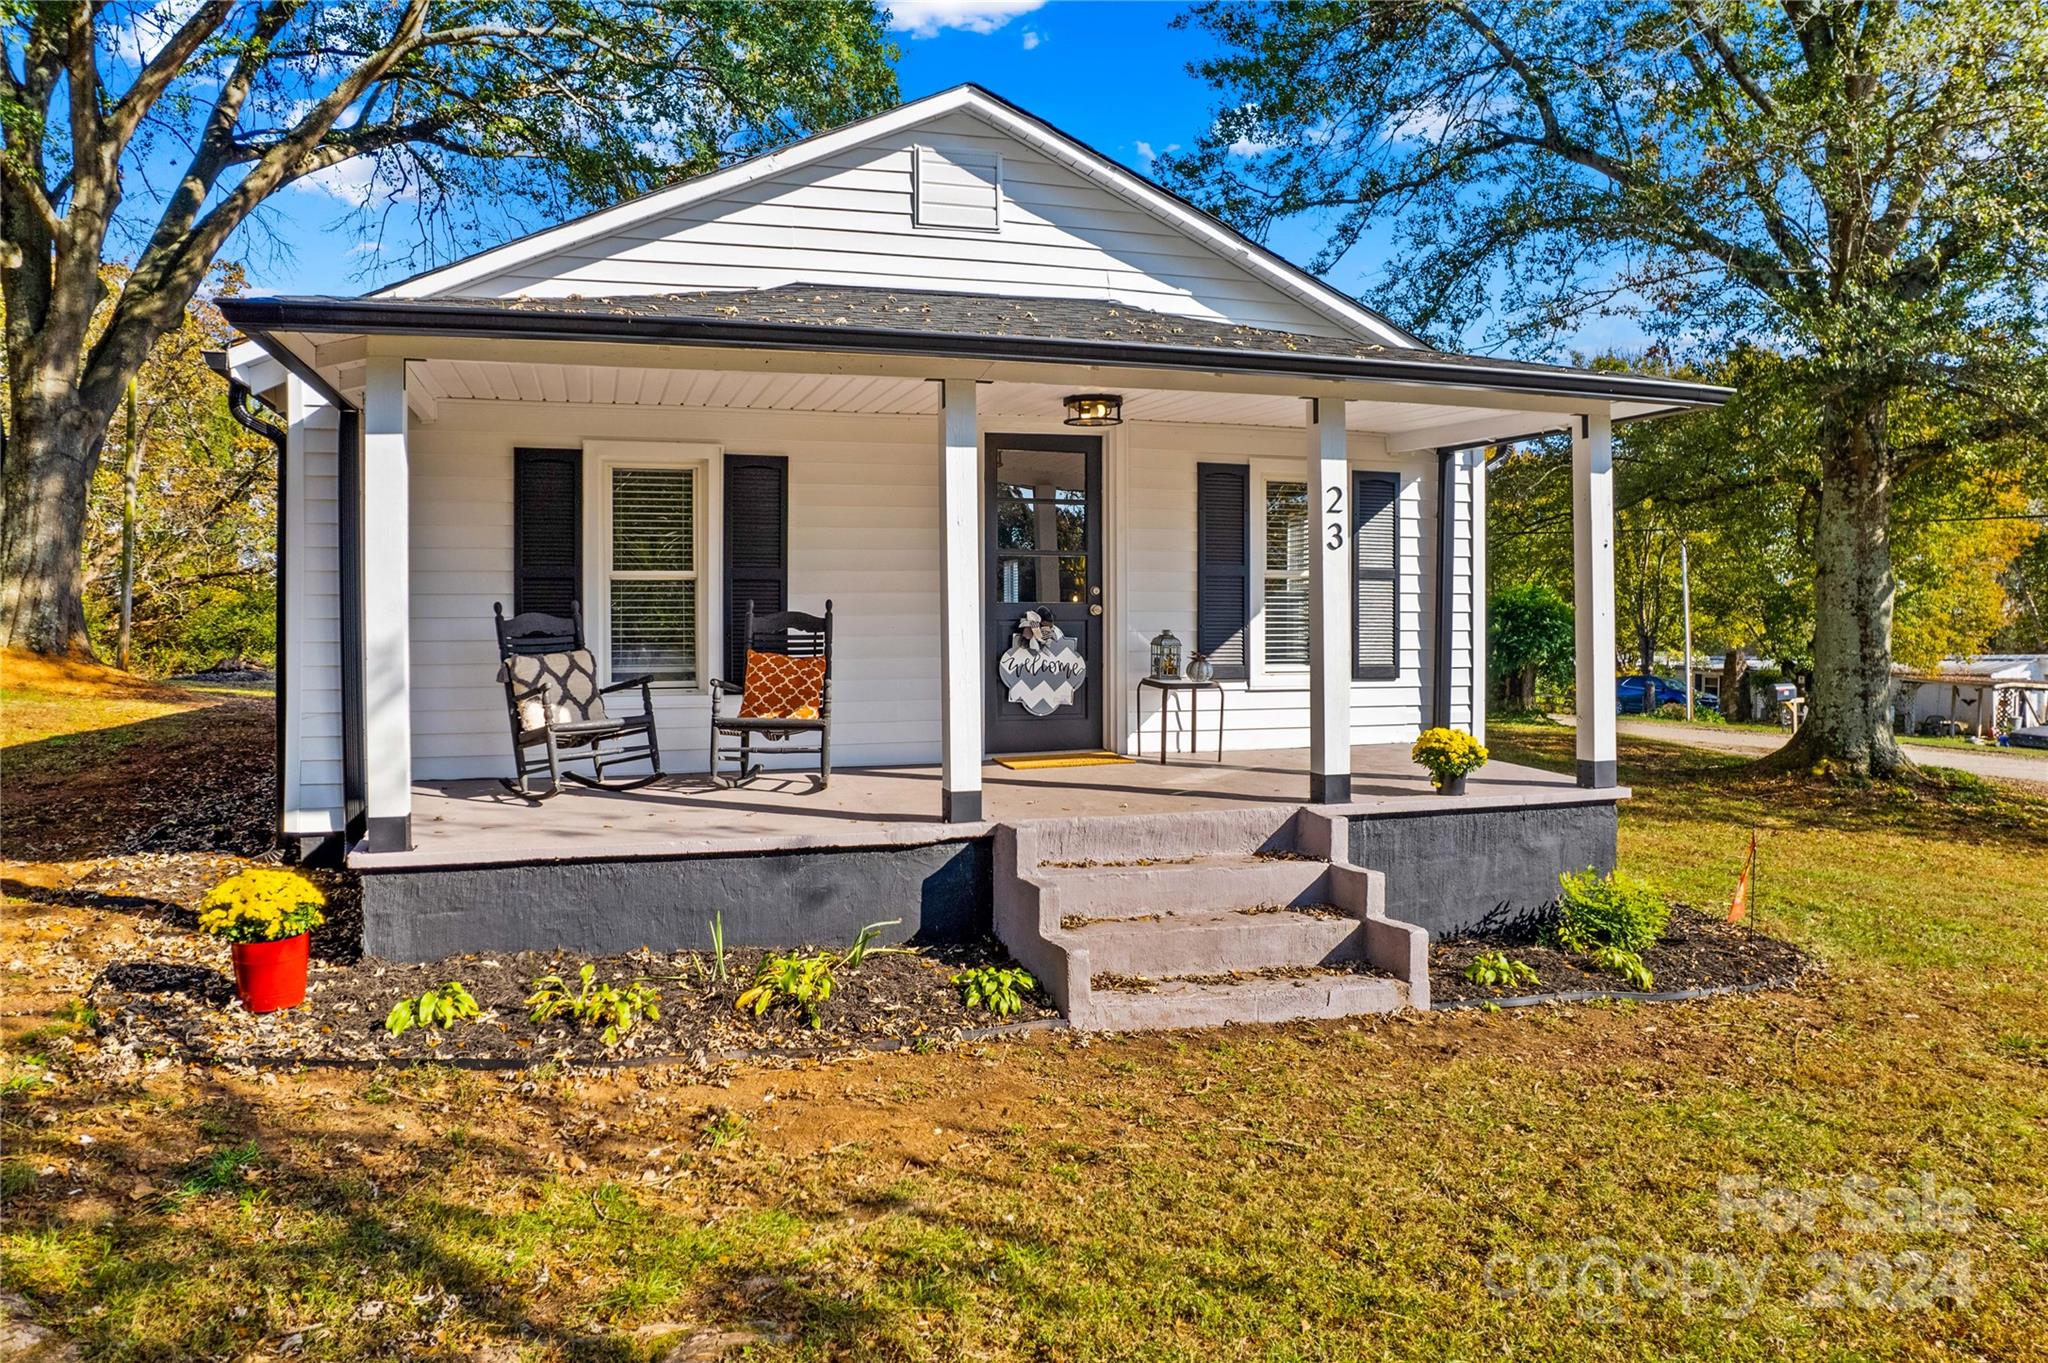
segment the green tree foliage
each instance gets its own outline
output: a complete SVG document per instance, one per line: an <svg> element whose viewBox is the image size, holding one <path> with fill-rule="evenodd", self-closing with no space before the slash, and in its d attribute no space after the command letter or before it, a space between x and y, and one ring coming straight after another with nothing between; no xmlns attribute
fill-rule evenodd
<svg viewBox="0 0 2048 1363"><path fill-rule="evenodd" d="M1378 301L1426 334L1461 343L1484 317L1496 319L1492 340L1528 346L1579 320L1618 309L1709 354L1745 341L1772 344L1805 404L1817 474L1808 541L1814 566L1814 706L1792 757L1882 774L1904 764L1888 726L1895 579L1890 536L1898 483L1944 465L1951 481L1974 481L1979 452L2043 426L2043 284L2048 268L2048 9L2039 1L1654 0L1560 4L1545 0L1337 3L1279 0L1262 4L1202 4L1191 18L1225 49L1199 68L1221 94L1215 126L1196 148L1165 163L1165 174L1200 201L1256 234L1293 215L1318 214L1328 228L1318 268L1334 267L1376 225L1391 222L1396 242ZM1915 407L1964 409L1918 432Z"/></svg>
<svg viewBox="0 0 2048 1363"><path fill-rule="evenodd" d="M1521 581L1495 589L1487 603L1488 656L1490 675L1507 710L1527 710L1535 706L1538 682L1561 686L1571 681L1575 654L1574 618L1572 605L1557 589L1542 581Z"/></svg>
<svg viewBox="0 0 2048 1363"><path fill-rule="evenodd" d="M159 676L193 671L236 657L269 664L275 652L276 459L273 445L233 421L225 407L223 382L205 365L204 352L225 348L233 333L211 300L242 288L239 269L217 266L206 296L193 301L180 325L157 344L137 374L134 450L138 479L132 667ZM116 422L90 492L85 552L85 608L97 652L111 657L118 628L125 470L131 453L126 418ZM109 269L109 298L119 292L124 272Z"/></svg>
<svg viewBox="0 0 2048 1363"><path fill-rule="evenodd" d="M0 220L7 384L7 458L0 474L0 642L54 653L86 648L82 576L88 496L110 422L131 380L161 339L178 327L222 248L279 189L349 162L367 165L365 214L401 208L418 213L430 251L499 227L486 219L508 204L553 217L576 207L602 204L886 107L895 100L894 49L870 0L262 0L172 0L129 6L0 0L7 41L0 77ZM132 252L132 268L109 300L102 269Z"/></svg>

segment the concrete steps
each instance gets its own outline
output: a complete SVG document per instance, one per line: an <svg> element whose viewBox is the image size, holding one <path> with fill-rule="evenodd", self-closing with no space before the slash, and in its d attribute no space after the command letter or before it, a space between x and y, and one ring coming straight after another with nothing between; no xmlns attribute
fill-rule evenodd
<svg viewBox="0 0 2048 1363"><path fill-rule="evenodd" d="M1279 815L1267 809L1024 823L996 829L996 929L1006 946L1044 985L1077 1028L1099 1030L1157 1029L1342 1016L1427 1006L1426 933L1386 917L1383 876L1329 857L1329 849L1347 846L1339 817L1304 809Z"/></svg>
<svg viewBox="0 0 2048 1363"><path fill-rule="evenodd" d="M1249 977L1227 983L1164 979L1145 991L1096 989L1093 993L1094 1018L1100 1030L1131 1031L1320 1019L1399 1011L1411 1003L1406 982L1368 975L1329 974L1296 978Z"/></svg>
<svg viewBox="0 0 2048 1363"><path fill-rule="evenodd" d="M1361 959L1364 951L1364 928L1356 918L1306 914L1296 911L1247 912L1224 909L1168 914L1142 919L1098 919L1077 928L1062 926L1068 940L1087 952L1093 976L1111 974L1152 978L1250 971L1296 966L1317 966Z"/></svg>

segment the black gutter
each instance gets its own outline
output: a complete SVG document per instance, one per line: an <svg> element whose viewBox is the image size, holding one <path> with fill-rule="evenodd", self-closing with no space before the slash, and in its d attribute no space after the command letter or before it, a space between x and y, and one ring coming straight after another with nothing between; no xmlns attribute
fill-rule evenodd
<svg viewBox="0 0 2048 1363"><path fill-rule="evenodd" d="M333 406L338 413L337 462L339 617L339 645L342 699L343 853L366 835L367 822L366 742L363 727L363 614L361 590L361 504L362 488L361 413L357 406L284 343L260 328L242 327L249 339ZM279 743L280 800L283 792L283 743ZM280 540L282 544L283 498L280 483Z"/></svg>
<svg viewBox="0 0 2048 1363"><path fill-rule="evenodd" d="M228 380L227 412L239 425L272 443L276 460L275 534L276 582L274 660L274 758L275 794L274 815L280 843L284 839L285 792L286 710L283 684L287 669L289 594L287 588L288 541L286 507L288 464L288 432L250 409L251 389L230 372L224 352L206 351L203 356L210 369Z"/></svg>
<svg viewBox="0 0 2048 1363"><path fill-rule="evenodd" d="M1729 388L1642 376L1379 356L1332 356L1299 352L1238 350L1079 338L1022 337L716 318L566 313L448 301L249 297L219 300L224 315L247 332L287 330L329 333L431 335L568 342L602 342L788 351L882 354L1283 376L1318 380L1420 383L1591 399L1665 401L1693 405L1721 405L1734 393Z"/></svg>

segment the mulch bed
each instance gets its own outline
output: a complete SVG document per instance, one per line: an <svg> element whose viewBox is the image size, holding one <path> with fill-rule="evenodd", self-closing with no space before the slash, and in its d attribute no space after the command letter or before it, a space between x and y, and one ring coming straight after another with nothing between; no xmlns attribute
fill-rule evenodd
<svg viewBox="0 0 2048 1363"><path fill-rule="evenodd" d="M1432 1001L1442 1003L1588 992L1633 993L1633 987L1613 974L1599 970L1581 958L1542 942L1543 923L1531 920L1494 932L1432 943L1429 953ZM1790 944L1683 905L1675 905L1668 931L1641 957L1654 976L1653 990L1658 993L1789 983L1812 964L1809 956ZM1477 955L1498 950L1534 969L1538 984L1491 989L1465 980L1462 973Z"/></svg>
<svg viewBox="0 0 2048 1363"><path fill-rule="evenodd" d="M787 1004L757 1018L734 1007L766 952L744 948L728 951L728 980L718 981L711 957L701 951L594 958L538 953L476 955L423 964L401 964L366 958L352 964L316 960L310 973L307 1003L300 1008L258 1017L239 1008L226 966L167 960L114 964L102 971L88 994L103 1038L127 1051L225 1063L588 1062L663 1058L692 1061L706 1068L735 1053L774 1052L807 1055L955 1040L998 1022L1040 1022L1058 1018L1041 995L1008 1020L965 1007L949 977L965 967L1007 960L997 943L899 950L873 948L857 968L838 971L833 995L820 1009L823 1026L815 1031ZM605 1047L600 1032L563 1017L535 1025L523 1004L537 976L560 975L572 988L587 959L601 982L650 981L659 989L661 1017L641 1022L613 1048ZM413 1030L393 1039L382 1026L394 1003L452 979L460 980L483 1008L484 1018L443 1031Z"/></svg>
<svg viewBox="0 0 2048 1363"><path fill-rule="evenodd" d="M24 861L56 861L150 852L217 852L260 857L273 851L276 816L273 706L269 700L236 698L193 711L140 722L136 739L98 756L82 767L40 762L24 748L11 753L7 785L7 857Z"/></svg>

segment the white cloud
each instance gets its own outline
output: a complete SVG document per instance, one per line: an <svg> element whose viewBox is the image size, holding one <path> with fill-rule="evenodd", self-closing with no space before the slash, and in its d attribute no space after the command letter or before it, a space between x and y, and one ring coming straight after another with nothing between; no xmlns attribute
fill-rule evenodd
<svg viewBox="0 0 2048 1363"><path fill-rule="evenodd" d="M1136 154L1146 174L1150 175L1160 156L1170 154L1180 149L1180 143L1170 143L1162 149L1156 149L1147 141L1140 140L1135 143Z"/></svg>
<svg viewBox="0 0 2048 1363"><path fill-rule="evenodd" d="M896 0L890 7L889 29L907 33L914 39L930 38L949 28L985 35L995 32L1019 16L1039 9L1047 0ZM1027 47L1035 45L1027 39Z"/></svg>
<svg viewBox="0 0 2048 1363"><path fill-rule="evenodd" d="M351 207L360 209L379 199L412 200L419 198L416 187L380 178L376 158L371 156L356 156L307 175L293 182L291 188L324 194Z"/></svg>
<svg viewBox="0 0 2048 1363"><path fill-rule="evenodd" d="M1276 149L1283 144L1277 141L1263 141L1248 137L1240 137L1229 143L1228 150L1231 155L1246 158L1255 157Z"/></svg>
<svg viewBox="0 0 2048 1363"><path fill-rule="evenodd" d="M385 250L382 242L365 240L351 247L345 253L346 255L379 254Z"/></svg>
<svg viewBox="0 0 2048 1363"><path fill-rule="evenodd" d="M1022 35L1022 46L1025 51L1033 51L1045 41L1043 34L1035 28L1026 28Z"/></svg>

